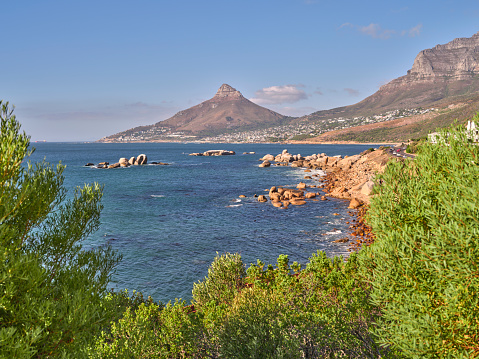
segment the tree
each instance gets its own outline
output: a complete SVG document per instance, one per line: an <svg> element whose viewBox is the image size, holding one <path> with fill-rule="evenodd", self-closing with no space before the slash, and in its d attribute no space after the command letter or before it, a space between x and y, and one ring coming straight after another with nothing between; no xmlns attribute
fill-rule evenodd
<svg viewBox="0 0 479 359"><path fill-rule="evenodd" d="M438 144L425 143L419 147L419 151L414 161L397 162L391 161L383 174L378 177L378 194L372 198L368 220L377 238L371 246L361 250L362 268L373 286L372 297L374 304L381 308L383 315L375 331L382 342L400 350L409 358L469 358L479 356L479 148L476 143L469 143L470 135L462 128L441 132L441 140Z"/></svg>
<svg viewBox="0 0 479 359"><path fill-rule="evenodd" d="M8 104L0 101L1 134L0 139L0 357L15 358L48 357L83 357L93 344L95 336L111 321L113 309L105 299L107 288L113 269L120 259L109 247L86 251L82 248L81 241L98 228L101 205L102 188L97 184L77 188L67 201L67 192L63 185L63 166L59 164L55 167L43 161L34 165L25 161L31 153L29 137L24 133L20 133L20 126Z"/></svg>

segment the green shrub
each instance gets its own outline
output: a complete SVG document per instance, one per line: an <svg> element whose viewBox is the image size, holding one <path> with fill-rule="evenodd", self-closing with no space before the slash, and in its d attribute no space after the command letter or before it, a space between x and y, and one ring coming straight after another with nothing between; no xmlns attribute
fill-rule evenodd
<svg viewBox="0 0 479 359"><path fill-rule="evenodd" d="M217 305L223 303L229 303L243 286L244 282L245 271L243 263L239 254L233 254L227 253L220 256L217 255L208 270L208 276L202 281L194 284L192 292L194 304L199 307L204 306L209 302L213 302Z"/></svg>
<svg viewBox="0 0 479 359"><path fill-rule="evenodd" d="M82 249L81 242L99 226L101 188L97 184L77 189L72 199L67 202L62 173L64 168L60 164L56 168L44 162L34 165L23 163L30 154L28 136L20 133L20 126L6 103L0 102L1 131L0 136L0 264L0 357L9 358L56 357L84 357L94 342L95 336L118 312L104 300L107 294L106 287L114 267L120 259L108 248L86 251Z"/></svg>
<svg viewBox="0 0 479 359"><path fill-rule="evenodd" d="M373 286L372 301L382 309L383 315L375 331L381 342L401 350L408 358L469 358L479 356L479 147L475 144L469 144L464 129L454 129L442 132L443 143L439 144L424 143L414 161L390 162L384 174L378 177L377 195L372 200L368 220L376 236L374 244L360 252L364 275L368 277Z"/></svg>
<svg viewBox="0 0 479 359"><path fill-rule="evenodd" d="M140 304L136 310L128 308L121 319L112 323L108 332L103 332L97 343L96 352L93 356L99 358L187 358L195 357L198 353L199 333L196 316L188 313L188 309L183 302L177 300L174 304L168 303L165 307L149 302Z"/></svg>

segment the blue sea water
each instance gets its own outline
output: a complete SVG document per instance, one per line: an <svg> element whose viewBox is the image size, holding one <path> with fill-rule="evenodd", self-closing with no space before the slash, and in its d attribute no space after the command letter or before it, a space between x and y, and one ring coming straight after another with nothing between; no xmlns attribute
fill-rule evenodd
<svg viewBox="0 0 479 359"><path fill-rule="evenodd" d="M111 285L115 290L137 290L157 301L165 302L179 298L190 300L193 283L203 279L216 253L240 253L245 264L256 263L257 259L274 264L279 254L288 254L290 260L305 264L312 253L322 249L330 256L348 254L348 244L331 243L348 235L348 203L342 200L310 201L305 206L291 206L287 209L274 208L270 203L259 203L253 195L262 194L272 186L295 186L301 181L311 184L319 184L317 180L304 180L304 169L286 167L258 168L258 159L268 153L276 155L286 148L290 153L306 155L323 152L329 155L354 155L372 146L368 145L301 145L255 144L137 143L128 144L77 143L32 143L36 150L30 159L34 162L44 160L51 163L62 162L65 166L65 185L72 194L75 186L96 182L104 185L103 206L100 229L84 242L84 248L92 248L108 244L124 256L115 273ZM98 163L104 161L115 163L122 157L138 156L143 153L148 156L148 161L167 162L169 166L150 165L104 170L84 166L87 162ZM212 149L235 150L236 156L198 157L187 155L193 152L203 152ZM257 154L245 156L241 153L252 151Z"/></svg>

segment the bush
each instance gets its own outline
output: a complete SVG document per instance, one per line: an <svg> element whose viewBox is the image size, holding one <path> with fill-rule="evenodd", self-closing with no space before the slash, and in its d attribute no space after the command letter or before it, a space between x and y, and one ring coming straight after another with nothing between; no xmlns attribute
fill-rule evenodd
<svg viewBox="0 0 479 359"><path fill-rule="evenodd" d="M217 255L208 270L208 275L204 280L194 284L192 292L194 304L200 307L212 302L216 305L223 303L230 303L238 291L243 287L244 283L245 270L240 254L233 254L227 253L219 256Z"/></svg>
<svg viewBox="0 0 479 359"><path fill-rule="evenodd" d="M311 257L306 269L302 271L296 262L289 266L288 256L280 254L276 266L266 265L260 261L248 268L245 287L237 292L229 301L216 305L211 301L205 306L196 306L197 311L205 318L205 331L202 347L213 357L244 358L320 358L346 355L351 358L374 357L392 355L388 348L380 348L367 330L378 316L379 312L369 301L369 287L362 284L357 272L356 254L352 254L346 263L339 256L331 260L321 251Z"/></svg>
<svg viewBox="0 0 479 359"><path fill-rule="evenodd" d="M186 358L196 357L198 350L199 331L195 315L190 315L183 302L176 300L174 304L169 303L164 307L151 302L142 303L136 310L128 308L121 319L117 322L113 322L108 332L103 332L97 343L95 357L104 359L109 358Z"/></svg>
<svg viewBox="0 0 479 359"><path fill-rule="evenodd" d="M376 237L374 244L362 250L360 254L364 274L373 285L372 302L382 309L383 315L375 331L383 344L388 344L400 350L408 357L469 358L479 355L479 149L478 144L469 144L467 135L463 129L452 129L442 132L443 143L439 144L424 143L414 161L397 162L391 161L383 174L378 177L378 195L373 197L368 218Z"/></svg>
<svg viewBox="0 0 479 359"><path fill-rule="evenodd" d="M94 342L95 336L115 315L116 309L103 300L107 294L106 287L114 267L120 259L108 248L86 251L82 250L81 242L99 226L101 188L97 184L77 189L72 199L65 202L66 191L63 185L63 166L54 167L44 162L34 165L24 162L32 152L29 148L29 137L20 133L20 126L8 105L0 101L1 132L0 137L0 264L0 357L13 358L52 357L58 356L79 358L85 356Z"/></svg>

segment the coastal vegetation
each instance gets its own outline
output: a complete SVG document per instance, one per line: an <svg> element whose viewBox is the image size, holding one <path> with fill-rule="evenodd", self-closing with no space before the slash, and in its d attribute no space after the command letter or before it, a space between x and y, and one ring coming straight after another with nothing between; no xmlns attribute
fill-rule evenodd
<svg viewBox="0 0 479 359"><path fill-rule="evenodd" d="M7 103L1 103L0 192L0 357L11 358L316 358L469 358L479 357L479 183L479 147L468 140L468 135L462 127L442 131L440 144L420 142L415 159L390 161L385 171L376 177L375 194L365 217L375 237L346 259L339 257L329 258L322 252L313 253L304 267L281 254L274 265L258 262L246 267L239 254L217 254L204 279L192 285L192 303L179 300L165 304L154 302L140 293L108 292L107 285L114 269L121 258L108 247L86 250L82 248L82 241L99 226L102 187L96 184L79 188L69 195L63 185L63 165L31 164L26 162L31 151L28 136L20 132L20 126Z"/></svg>

